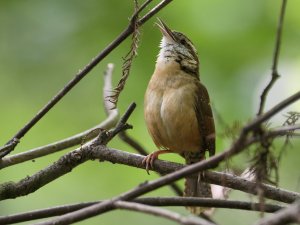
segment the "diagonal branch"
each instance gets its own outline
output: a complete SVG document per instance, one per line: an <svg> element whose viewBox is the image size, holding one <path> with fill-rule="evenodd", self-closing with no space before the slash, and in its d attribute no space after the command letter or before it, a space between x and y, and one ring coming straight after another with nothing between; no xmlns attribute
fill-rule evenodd
<svg viewBox="0 0 300 225"><path fill-rule="evenodd" d="M45 116L50 109L54 106L82 79L100 62L111 52L117 47L135 30L133 28L130 23L127 28L122 32L120 33L118 37L105 47L96 57L74 76L74 78L65 85L64 88L59 91L40 111L21 129L8 141L8 144L16 140L20 140L39 120ZM143 17L138 21L138 25L141 26L154 15L160 11L163 8L173 0L163 0L154 7ZM1 158L10 153L15 148L17 144L16 144L7 149L0 150L0 158Z"/></svg>
<svg viewBox="0 0 300 225"><path fill-rule="evenodd" d="M267 96L270 90L276 81L280 76L277 69L278 62L280 49L282 33L283 22L284 18L287 1L288 0L282 0L282 3L281 10L278 22L276 37L274 53L273 58L273 63L272 68L271 79L270 81L263 91L260 97L261 100L260 101L259 111L258 111L257 115L261 115L263 112Z"/></svg>
<svg viewBox="0 0 300 225"><path fill-rule="evenodd" d="M113 104L105 100L110 94L111 89L112 91L112 76L114 65L109 63L105 72L104 73L103 99L104 107L107 117L105 120L98 125L92 128L75 135L59 141L27 151L17 154L10 156L3 157L0 161L0 169L30 160L60 151L67 148L83 143L83 141L88 141L94 138L99 134L101 130L108 130L114 127L117 123L119 118L119 114L118 109L113 109Z"/></svg>

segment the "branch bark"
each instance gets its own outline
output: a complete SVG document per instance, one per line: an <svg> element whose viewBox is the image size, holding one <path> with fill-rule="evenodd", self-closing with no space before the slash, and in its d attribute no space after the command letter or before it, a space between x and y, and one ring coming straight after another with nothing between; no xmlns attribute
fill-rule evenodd
<svg viewBox="0 0 300 225"><path fill-rule="evenodd" d="M282 225L292 223L299 223L300 225L300 200L299 200L287 207L270 216L264 218L258 221L255 225Z"/></svg>

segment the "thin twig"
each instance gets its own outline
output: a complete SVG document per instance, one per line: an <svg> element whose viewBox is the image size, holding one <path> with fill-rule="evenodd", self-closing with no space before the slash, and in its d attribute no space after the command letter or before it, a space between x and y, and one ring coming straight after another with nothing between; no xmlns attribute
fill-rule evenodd
<svg viewBox="0 0 300 225"><path fill-rule="evenodd" d="M300 96L300 90L293 95L289 97L277 104L275 106L265 113L257 117L245 127L244 128L242 132L247 132L254 129L258 125L266 121L283 109L298 100L299 100Z"/></svg>
<svg viewBox="0 0 300 225"><path fill-rule="evenodd" d="M122 140L134 149L139 153L145 156L149 154L147 152L138 142L128 135L126 131L122 131L124 132L120 132L118 136L119 136L121 140ZM175 192L176 195L181 196L183 195L183 193L180 187L175 183L171 183L170 185L171 189ZM160 173L158 173L161 175L164 175Z"/></svg>
<svg viewBox="0 0 300 225"><path fill-rule="evenodd" d="M104 73L103 98L104 108L107 115L106 119L98 125L92 128L62 140L43 146L17 154L10 156L3 157L0 161L0 169L37 158L60 151L67 148L80 144L84 141L88 141L94 138L99 134L101 130L108 130L114 127L117 123L119 118L119 114L118 109L112 107L113 104L106 100L109 95L110 97L110 92L112 89L112 76L114 65L109 63L105 72Z"/></svg>
<svg viewBox="0 0 300 225"><path fill-rule="evenodd" d="M297 201L291 205L281 210L274 214L261 219L257 222L256 221L255 225L281 225L293 223L299 223L300 225L300 200Z"/></svg>
<svg viewBox="0 0 300 225"><path fill-rule="evenodd" d="M176 222L180 224L189 225L215 225L215 224L204 219L199 217L189 216L191 217L185 217L179 214L180 213L173 212L169 210L164 209L146 205L140 203L121 201L117 201L114 203L114 207L122 209L124 209L141 212L165 218Z"/></svg>
<svg viewBox="0 0 300 225"><path fill-rule="evenodd" d="M282 0L282 3L281 10L278 22L277 29L275 45L273 59L272 71L271 75L271 79L270 81L263 91L260 97L261 98L260 103L259 109L257 115L261 115L263 112L267 96L270 90L276 81L280 76L277 69L278 62L279 56L280 48L282 33L283 22L284 18L287 0Z"/></svg>
<svg viewBox="0 0 300 225"><path fill-rule="evenodd" d="M133 28L130 23L127 28L118 35L118 37L109 44L89 63L81 70L76 74L74 78L70 81L41 109L27 124L14 135L8 143L10 143L15 140L19 140L39 121L42 117L46 115L49 110L54 106L83 78L100 62L113 50L117 47L135 30ZM154 15L157 13L168 4L173 0L163 0L154 7L143 17L138 21L138 25L141 26ZM10 153L14 149L16 145L11 147L11 149L0 151L0 158L1 158Z"/></svg>

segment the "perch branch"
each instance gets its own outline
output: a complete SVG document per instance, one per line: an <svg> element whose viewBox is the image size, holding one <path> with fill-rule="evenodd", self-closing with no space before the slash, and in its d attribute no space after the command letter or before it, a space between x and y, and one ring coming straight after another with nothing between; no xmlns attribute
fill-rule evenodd
<svg viewBox="0 0 300 225"><path fill-rule="evenodd" d="M263 112L267 96L270 90L276 81L280 76L277 69L278 62L280 49L282 33L283 23L285 12L287 0L282 0L282 4L279 18L277 28L276 38L274 51L273 58L273 63L272 68L271 79L263 91L260 97L260 101L259 110L257 114L257 115L261 115Z"/></svg>
<svg viewBox="0 0 300 225"><path fill-rule="evenodd" d="M145 156L149 154L147 152L138 142L128 135L126 131L122 131L124 132L120 132L118 136L119 136L121 140L122 140L134 149L139 153ZM171 183L170 186L170 188L174 191L176 195L181 196L183 195L183 193L180 187L175 183ZM158 172L158 174L162 175L164 174L162 174Z"/></svg>
<svg viewBox="0 0 300 225"><path fill-rule="evenodd" d="M106 146L93 147L86 145L81 148L81 149L71 152L64 156L57 162L43 170L17 183L8 182L0 185L0 200L14 198L32 193L34 188L37 189L70 171L84 161L82 160L88 158L93 159L98 159L111 162L135 167L143 169L142 161L144 157L139 155L126 152L105 147ZM253 194L257 194L255 188L256 183L239 177L234 175L219 172L207 171L206 170L204 178L203 176L204 181L214 184L223 186ZM292 192L265 184L261 185L264 189L266 197L275 200L287 203L291 203L300 197L299 193ZM182 169L185 165L161 160L156 160L154 163L154 170L162 174L167 174ZM81 161L77 163L73 163L77 158L81 159ZM64 169L68 164L68 170ZM45 184L39 181L41 180L45 182Z"/></svg>

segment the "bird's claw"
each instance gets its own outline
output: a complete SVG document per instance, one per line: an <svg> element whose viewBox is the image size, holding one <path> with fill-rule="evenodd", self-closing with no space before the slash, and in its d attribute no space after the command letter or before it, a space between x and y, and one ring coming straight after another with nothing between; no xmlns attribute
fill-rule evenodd
<svg viewBox="0 0 300 225"><path fill-rule="evenodd" d="M154 160L157 159L157 153L156 155L154 151L153 153L150 154L145 157L142 162L142 165L145 165L145 168L148 174L150 174L149 171L149 169L152 169L154 164Z"/></svg>

